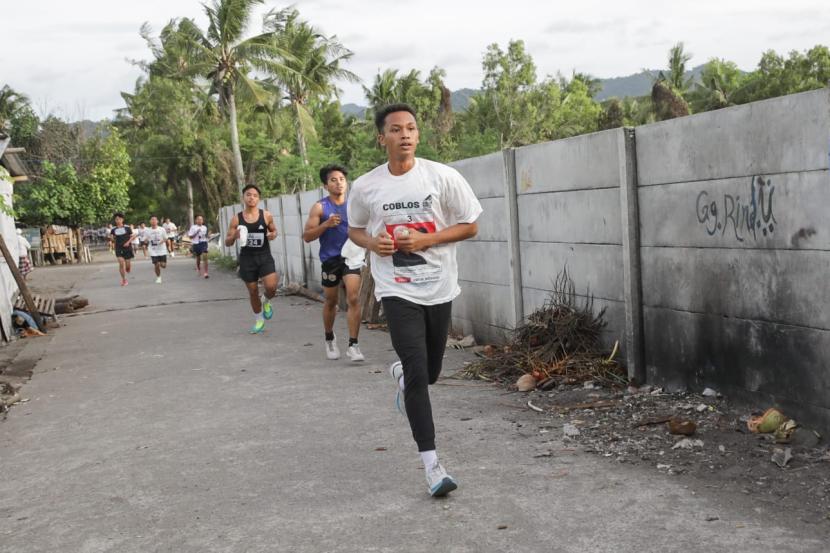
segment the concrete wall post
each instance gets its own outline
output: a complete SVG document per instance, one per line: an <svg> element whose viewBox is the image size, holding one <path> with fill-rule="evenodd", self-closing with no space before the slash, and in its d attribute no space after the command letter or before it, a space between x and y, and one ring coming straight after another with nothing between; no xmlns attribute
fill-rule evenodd
<svg viewBox="0 0 830 553"><path fill-rule="evenodd" d="M631 128L621 128L618 137L618 148L620 164L620 188L623 272L625 312L625 353L629 379L639 384L643 384L646 377L644 357L642 287L640 252L640 225L637 174L635 129Z"/></svg>
<svg viewBox="0 0 830 553"><path fill-rule="evenodd" d="M524 321L524 308L522 274L520 241L519 234L519 216L516 165L516 150L512 148L503 151L505 170L505 192L504 196L507 207L509 230L507 239L508 245L509 261L511 269L510 285L512 294L513 312L513 326L516 327Z"/></svg>

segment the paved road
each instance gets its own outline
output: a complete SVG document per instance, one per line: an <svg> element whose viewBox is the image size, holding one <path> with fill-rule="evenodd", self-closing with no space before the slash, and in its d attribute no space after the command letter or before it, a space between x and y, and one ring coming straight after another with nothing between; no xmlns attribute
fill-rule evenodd
<svg viewBox="0 0 830 553"><path fill-rule="evenodd" d="M443 380L433 390L441 458L460 482L460 489L443 501L428 497L421 465L404 419L393 410L393 385L384 368L394 356L386 333L364 331L361 342L369 361L361 365L324 360L318 305L297 297L279 298L274 321L263 336L246 335L250 314L242 285L231 274L215 272L209 281L198 280L188 260L175 259L162 285L153 285L149 262L138 261L129 287L121 289L113 264L89 266L78 282L78 291L91 299L90 313L66 319L22 394L32 400L13 409L0 428L0 551L17 552L585 552L589 551L782 552L827 551L818 529L780 525L774 512L645 468L629 467L575 451L559 441L559 428L541 436L534 413L515 408L516 398L486 385ZM448 370L461 366L463 354L451 351L446 361ZM551 449L553 457L535 456Z"/></svg>

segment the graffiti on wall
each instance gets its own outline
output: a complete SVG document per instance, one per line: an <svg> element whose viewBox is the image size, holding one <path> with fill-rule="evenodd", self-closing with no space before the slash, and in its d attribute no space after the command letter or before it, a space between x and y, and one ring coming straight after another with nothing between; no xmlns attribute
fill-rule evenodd
<svg viewBox="0 0 830 553"><path fill-rule="evenodd" d="M751 180L748 198L726 193L721 196L714 197L704 190L698 194L696 202L696 213L699 222L710 236L733 234L740 243L748 239L758 240L759 235L765 237L773 234L777 222L774 215L774 201L773 196L775 188L770 178L755 175Z"/></svg>

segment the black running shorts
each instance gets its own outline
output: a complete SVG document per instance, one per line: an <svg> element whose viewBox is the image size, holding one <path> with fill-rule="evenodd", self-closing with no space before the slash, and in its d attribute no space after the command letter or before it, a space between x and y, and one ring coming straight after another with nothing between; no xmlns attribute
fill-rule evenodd
<svg viewBox="0 0 830 553"><path fill-rule="evenodd" d="M261 278L267 276L276 272L275 262L270 252L256 255L239 255L239 275L242 280L247 283L257 282Z"/></svg>
<svg viewBox="0 0 830 553"><path fill-rule="evenodd" d="M361 269L350 269L341 255L328 259L322 263L321 267L322 279L322 287L335 287L339 285L345 275L353 274L360 275Z"/></svg>

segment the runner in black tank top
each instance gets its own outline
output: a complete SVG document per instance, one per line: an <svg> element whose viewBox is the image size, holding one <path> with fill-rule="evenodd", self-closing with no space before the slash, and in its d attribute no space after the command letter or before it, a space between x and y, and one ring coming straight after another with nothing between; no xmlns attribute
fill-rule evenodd
<svg viewBox="0 0 830 553"><path fill-rule="evenodd" d="M249 293L250 304L255 315L255 320L250 333L262 333L265 328L265 321L273 317L273 308L270 301L276 293L278 282L274 260L271 254L269 242L276 238L277 233L273 217L268 211L258 208L260 200L260 191L255 185L247 185L243 190L243 202L246 208L232 218L224 245L231 247L239 238L244 238L244 244L240 242L239 275L245 283ZM264 300L260 297L259 288L260 279L264 289ZM239 236L243 228L245 236Z"/></svg>
<svg viewBox="0 0 830 553"><path fill-rule="evenodd" d="M270 256L270 248L266 236L268 229L265 221L264 210L259 209L259 215L257 219L254 223L248 223L244 217L244 211L239 212L237 215L239 226L244 226L247 230L247 237L246 244L240 248L240 256L256 256L266 254Z"/></svg>

